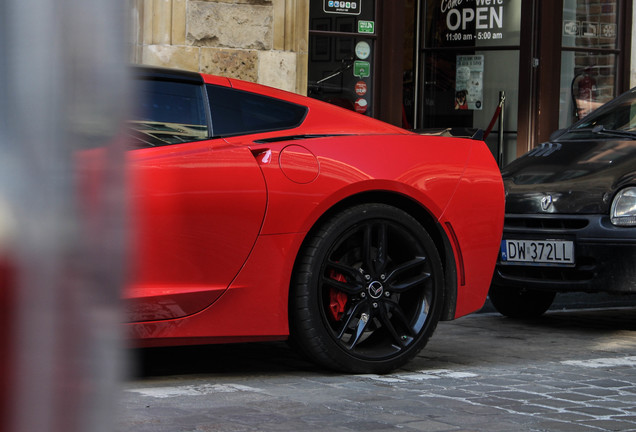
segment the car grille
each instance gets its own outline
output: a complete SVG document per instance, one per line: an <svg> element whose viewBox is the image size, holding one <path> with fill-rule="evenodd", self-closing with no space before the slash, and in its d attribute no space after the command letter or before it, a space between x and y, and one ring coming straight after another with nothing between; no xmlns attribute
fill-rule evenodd
<svg viewBox="0 0 636 432"><path fill-rule="evenodd" d="M576 218L578 219L570 218L571 219L563 218L547 218L507 217L505 220L504 227L514 229L526 228L531 229L546 229L569 230L576 230L585 228L590 222L586 219Z"/></svg>

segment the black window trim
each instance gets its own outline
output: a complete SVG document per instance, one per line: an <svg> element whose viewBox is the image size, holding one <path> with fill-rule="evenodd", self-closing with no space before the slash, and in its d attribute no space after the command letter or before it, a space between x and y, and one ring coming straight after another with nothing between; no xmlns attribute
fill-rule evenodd
<svg viewBox="0 0 636 432"><path fill-rule="evenodd" d="M210 139L214 139L230 137L243 136L269 132L283 131L295 129L302 125L306 119L309 112L309 107L305 105L299 104L285 100L261 94L240 89L230 86L226 86L209 83L204 83L204 92L208 101L207 109L210 116L210 127L211 135ZM208 91L208 87L214 87L233 90L233 91L251 95L255 95L263 98L288 104L303 108L304 112L303 115L295 125L286 127L260 129L247 132L242 132L220 135L214 135L214 125L211 116L211 103L209 100Z"/></svg>

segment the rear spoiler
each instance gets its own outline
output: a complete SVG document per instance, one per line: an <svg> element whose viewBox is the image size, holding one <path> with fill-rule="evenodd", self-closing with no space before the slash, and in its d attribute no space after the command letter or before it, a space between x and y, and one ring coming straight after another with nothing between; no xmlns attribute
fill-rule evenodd
<svg viewBox="0 0 636 432"><path fill-rule="evenodd" d="M453 127L449 128L432 128L413 130L413 132L421 135L442 136L449 137L468 138L483 141L484 137L484 132L482 129L478 129L461 127Z"/></svg>

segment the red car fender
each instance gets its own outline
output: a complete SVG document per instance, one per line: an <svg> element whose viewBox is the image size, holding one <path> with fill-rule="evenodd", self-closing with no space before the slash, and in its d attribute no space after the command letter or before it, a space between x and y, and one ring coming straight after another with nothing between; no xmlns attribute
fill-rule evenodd
<svg viewBox="0 0 636 432"><path fill-rule="evenodd" d="M308 169L317 171L314 180L304 183L296 182L287 175L285 167L281 165L281 153L289 147L285 144L267 145L251 145L254 152L272 152L267 161L260 164L267 184L268 192L268 208L261 234L265 235L295 232L307 232L326 211L341 201L356 194L372 191L386 191L412 197L435 218L439 220L456 188L465 168L473 141L461 139L454 140L442 146L438 144L439 138L410 135L401 136L399 149L388 140L395 140L396 136L366 135L320 138L302 141L303 146L293 146L308 150L314 155L315 163ZM386 148L386 164L378 164L373 158L364 158L367 153L377 154L378 148ZM391 158L391 151L406 152L399 157ZM306 152L298 152L299 160L305 160Z"/></svg>
<svg viewBox="0 0 636 432"><path fill-rule="evenodd" d="M380 143L382 137L341 137L347 144L327 139L322 144L317 140L308 143L320 147L323 157L317 157L320 174L315 180L306 184L293 185L280 166L279 150L272 152L271 161L279 160L278 166L273 162L261 165L268 184L269 198L268 209L262 234L293 233L306 233L329 208L354 195L370 191L392 192L415 198L442 226L453 249L457 271L457 301L455 318L465 315L482 307L496 260L503 224L503 184L495 161L485 143L473 140L457 139L444 146L431 145L431 149L442 149L427 153L425 163L418 164L399 177L392 176L391 171L401 172L402 165L387 162L385 169L378 173L373 161L368 161L369 170L359 169L366 164L358 158L357 163L358 171L346 164L346 152L357 155L361 148L372 146L369 140ZM337 147L340 161L326 157L330 145ZM284 205L290 202L289 193L296 195L293 206ZM403 138L421 145L415 137ZM435 144L438 139L433 139L428 143ZM304 199L310 195L315 199ZM348 148L343 152L344 144Z"/></svg>
<svg viewBox="0 0 636 432"><path fill-rule="evenodd" d="M449 237L455 244L454 250L458 274L457 301L455 319L480 309L483 305L487 294L497 258L504 223L504 198L505 194L502 179L495 161L490 151L484 143L475 141L465 172L458 185L457 189L440 219L441 222Z"/></svg>

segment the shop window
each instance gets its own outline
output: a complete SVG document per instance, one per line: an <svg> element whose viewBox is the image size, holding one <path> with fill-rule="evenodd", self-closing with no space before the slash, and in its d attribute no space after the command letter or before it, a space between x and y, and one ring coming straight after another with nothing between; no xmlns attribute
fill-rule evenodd
<svg viewBox="0 0 636 432"><path fill-rule="evenodd" d="M309 58L308 77L308 96L313 97L373 117L374 108L373 97L373 82L375 74L374 66L376 42L375 0L342 1L324 0L310 0Z"/></svg>
<svg viewBox="0 0 636 432"><path fill-rule="evenodd" d="M620 52L618 48L618 5L616 0L563 0L563 22L562 33L560 110L559 127L563 128L582 118L616 96L617 63Z"/></svg>

